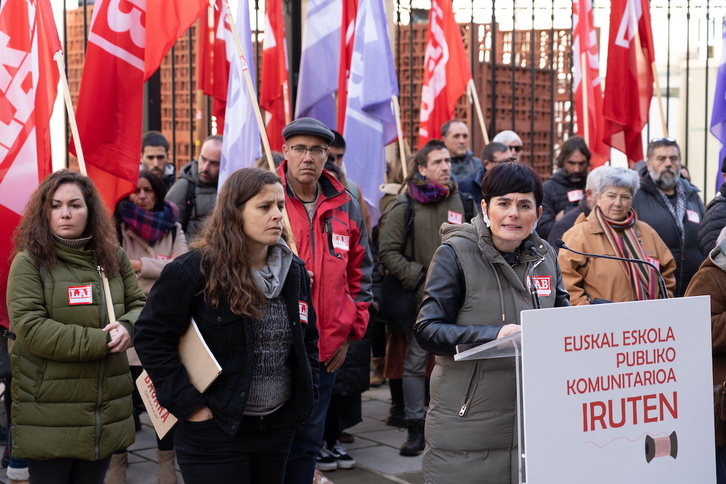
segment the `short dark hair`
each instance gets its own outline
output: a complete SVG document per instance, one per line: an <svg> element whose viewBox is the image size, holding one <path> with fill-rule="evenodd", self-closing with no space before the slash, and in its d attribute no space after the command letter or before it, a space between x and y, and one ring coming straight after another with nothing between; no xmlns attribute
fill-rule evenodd
<svg viewBox="0 0 726 484"><path fill-rule="evenodd" d="M418 171L418 166L427 167L428 163L428 154L433 151L440 150L448 150L444 142L438 139L430 139L423 147L419 149L414 158L415 165L408 175L409 181Z"/></svg>
<svg viewBox="0 0 726 484"><path fill-rule="evenodd" d="M679 159L681 156L681 150L676 140L669 138L658 138L650 141L647 148L647 152L646 157L650 160L652 156L655 149L662 147L669 147L674 146L678 149Z"/></svg>
<svg viewBox="0 0 726 484"><path fill-rule="evenodd" d="M342 135L338 132L334 130L331 130L334 135L334 137L333 141L329 143L329 147L346 149L346 144L345 140Z"/></svg>
<svg viewBox="0 0 726 484"><path fill-rule="evenodd" d="M168 140L158 131L152 131L145 132L142 138L141 154L143 154L145 147L150 146L163 146L168 154L170 146Z"/></svg>
<svg viewBox="0 0 726 484"><path fill-rule="evenodd" d="M462 120L455 118L444 123L441 127L441 136L442 138L446 136L451 125L455 123L460 123L466 125Z"/></svg>
<svg viewBox="0 0 726 484"><path fill-rule="evenodd" d="M526 193L533 192L535 197L537 208L541 207L543 198L543 186L539 177L532 167L526 164L513 162L515 163L501 163L496 165L487 171L482 181L482 189L483 199L488 205L491 198L505 195L509 193Z"/></svg>
<svg viewBox="0 0 726 484"><path fill-rule="evenodd" d="M167 191L165 184L160 177L149 171L144 169L139 172L139 178L144 178L149 181L156 198L156 202L153 211L162 211Z"/></svg>
<svg viewBox="0 0 726 484"><path fill-rule="evenodd" d="M557 168L562 168L566 160L574 153L579 151L581 153L586 157L587 164L589 165L591 157L591 152L588 147L586 142L582 137L574 136L564 142L557 157L556 162Z"/></svg>
<svg viewBox="0 0 726 484"><path fill-rule="evenodd" d="M482 150L482 160L493 161L493 155L496 153L500 153L508 151L510 147L502 143L496 142L491 142Z"/></svg>

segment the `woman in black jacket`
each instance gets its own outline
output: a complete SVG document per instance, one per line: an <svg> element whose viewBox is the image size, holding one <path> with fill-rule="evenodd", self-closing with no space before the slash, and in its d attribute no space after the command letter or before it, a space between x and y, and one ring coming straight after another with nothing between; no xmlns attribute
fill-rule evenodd
<svg viewBox="0 0 726 484"><path fill-rule="evenodd" d="M142 363L154 383L158 401L179 419L174 443L183 478L187 484L212 482L219 483L282 482L285 464L296 426L301 426L309 417L316 393L318 369L317 331L311 302L310 279L302 261L292 254L283 237L284 193L279 178L273 173L253 168L245 168L232 174L222 188L216 207L190 252L175 259L162 272L137 323L135 345ZM202 336L222 368L221 374L203 394L190 383L177 351L179 337L185 332L193 317Z"/></svg>

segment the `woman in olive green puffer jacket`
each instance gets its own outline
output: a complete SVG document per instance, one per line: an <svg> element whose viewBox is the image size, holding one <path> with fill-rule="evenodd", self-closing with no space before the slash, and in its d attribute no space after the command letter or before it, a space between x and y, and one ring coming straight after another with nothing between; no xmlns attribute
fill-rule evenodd
<svg viewBox="0 0 726 484"><path fill-rule="evenodd" d="M131 344L134 323L146 300L127 257L117 246L114 228L92 183L87 177L65 169L50 175L33 195L15 235L15 254L8 281L7 302L12 331L17 335L12 350L12 418L13 456L28 459L31 479L37 482L102 482L112 452L126 448L134 442L131 394L133 386L124 352ZM107 271L115 320L109 318L99 267ZM62 468L67 463L68 475L58 475L59 463Z"/></svg>

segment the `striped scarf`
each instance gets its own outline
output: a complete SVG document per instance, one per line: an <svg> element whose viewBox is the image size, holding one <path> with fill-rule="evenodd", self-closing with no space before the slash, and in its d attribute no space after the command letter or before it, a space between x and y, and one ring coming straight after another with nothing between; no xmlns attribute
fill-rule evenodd
<svg viewBox="0 0 726 484"><path fill-rule="evenodd" d="M179 210L176 205L164 200L162 211L150 211L144 210L138 207L130 201L125 201L120 203L120 214L123 221L151 246L165 235L174 226L179 214Z"/></svg>
<svg viewBox="0 0 726 484"><path fill-rule="evenodd" d="M612 220L604 215L600 207L596 206L594 213L617 257L643 260L648 261L634 227L638 219L635 211L631 209L625 219L621 221ZM626 273L636 296L636 300L644 300L657 299L658 293L657 278L649 266L643 264L620 261L621 266Z"/></svg>

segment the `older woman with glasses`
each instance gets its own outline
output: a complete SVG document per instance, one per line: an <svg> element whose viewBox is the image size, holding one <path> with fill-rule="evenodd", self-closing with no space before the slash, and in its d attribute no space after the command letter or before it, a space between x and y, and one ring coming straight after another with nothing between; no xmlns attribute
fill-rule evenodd
<svg viewBox="0 0 726 484"><path fill-rule="evenodd" d="M581 252L648 261L659 267L667 285L668 295L661 294L658 285L658 275L645 264L578 255L562 249L558 256L564 281L573 305L581 305L605 302L619 302L672 297L675 286L675 271L676 263L669 249L654 230L646 223L638 220L638 216L632 208L632 200L639 187L639 178L637 172L621 167L610 167L605 169L595 187L595 206L587 219L583 214L571 229L564 234L563 241L571 248Z"/></svg>

